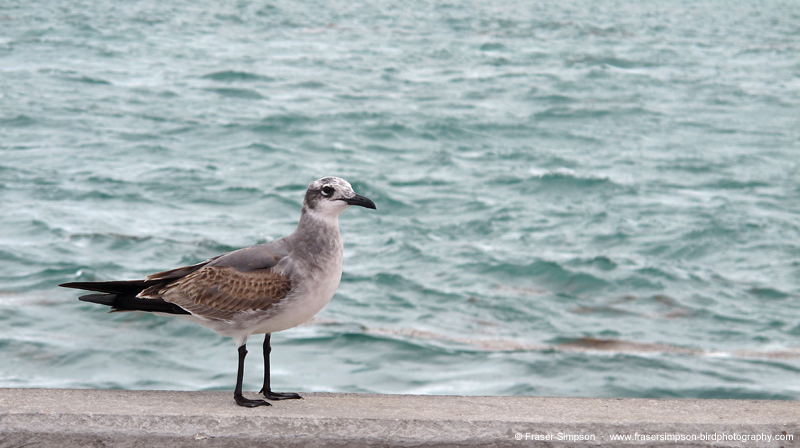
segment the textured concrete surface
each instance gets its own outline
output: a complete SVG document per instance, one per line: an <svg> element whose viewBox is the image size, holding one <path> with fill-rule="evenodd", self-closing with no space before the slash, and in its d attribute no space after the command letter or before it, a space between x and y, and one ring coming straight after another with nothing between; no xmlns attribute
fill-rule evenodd
<svg viewBox="0 0 800 448"><path fill-rule="evenodd" d="M0 447L73 447L96 446L143 447L242 447L261 446L292 447L455 446L544 447L613 446L765 447L800 446L800 402L776 401L609 399L519 397L477 397L307 393L304 400L273 402L274 406L245 409L235 405L230 392L196 392L33 389L0 389ZM613 440L624 436L631 440Z"/></svg>

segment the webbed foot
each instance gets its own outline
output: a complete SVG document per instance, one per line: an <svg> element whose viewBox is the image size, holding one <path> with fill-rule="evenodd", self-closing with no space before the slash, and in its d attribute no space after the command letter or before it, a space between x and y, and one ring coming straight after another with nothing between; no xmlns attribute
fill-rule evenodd
<svg viewBox="0 0 800 448"><path fill-rule="evenodd" d="M296 393L292 392L274 392L270 390L266 391L265 392L263 388L260 392L269 400L275 400L298 399L302 399L303 397Z"/></svg>
<svg viewBox="0 0 800 448"><path fill-rule="evenodd" d="M237 404L237 405L245 407L269 406L272 405L268 402L263 400L257 399L259 400L253 400L245 398L243 395L236 395L235 393L234 398Z"/></svg>

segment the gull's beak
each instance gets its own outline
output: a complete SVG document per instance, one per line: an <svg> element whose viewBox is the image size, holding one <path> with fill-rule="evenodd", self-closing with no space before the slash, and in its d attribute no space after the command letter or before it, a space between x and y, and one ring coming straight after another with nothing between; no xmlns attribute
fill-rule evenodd
<svg viewBox="0 0 800 448"><path fill-rule="evenodd" d="M357 194L350 198L345 198L341 199L349 205L355 205L360 206L371 209L376 210L376 206L373 201L363 196Z"/></svg>

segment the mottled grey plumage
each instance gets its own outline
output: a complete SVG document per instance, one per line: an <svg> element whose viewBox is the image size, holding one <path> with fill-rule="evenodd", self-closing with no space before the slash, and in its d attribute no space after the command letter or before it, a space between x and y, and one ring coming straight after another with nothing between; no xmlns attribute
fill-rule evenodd
<svg viewBox="0 0 800 448"><path fill-rule="evenodd" d="M226 336L234 338L240 348L240 370L235 397L240 406L257 406L267 402L248 400L241 397L241 379L246 341L251 334L265 333L265 395L272 399L299 398L296 394L283 395L269 391L268 347L270 334L296 326L308 320L330 301L341 279L343 246L338 226L338 215L351 204L376 209L373 202L355 193L349 183L340 178L326 177L311 183L306 193L299 223L295 232L274 242L245 248L215 257L198 264L153 274L143 280L107 282L75 282L59 286L102 292L79 297L83 300L111 306L113 311L143 311L183 315Z"/></svg>

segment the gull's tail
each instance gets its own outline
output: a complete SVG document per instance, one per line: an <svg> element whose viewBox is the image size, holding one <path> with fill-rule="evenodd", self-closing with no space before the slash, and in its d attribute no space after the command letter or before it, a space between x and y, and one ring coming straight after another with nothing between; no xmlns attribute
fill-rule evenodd
<svg viewBox="0 0 800 448"><path fill-rule="evenodd" d="M171 314L190 314L189 312L174 304L167 302L162 299L138 298L137 294L147 288L161 282L154 280L136 280L130 281L88 282L75 282L60 284L59 287L64 287L98 292L102 294L92 294L80 296L79 300L113 307L111 312L134 311L157 312Z"/></svg>

